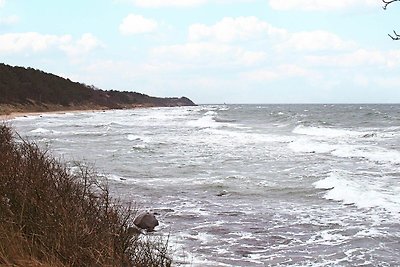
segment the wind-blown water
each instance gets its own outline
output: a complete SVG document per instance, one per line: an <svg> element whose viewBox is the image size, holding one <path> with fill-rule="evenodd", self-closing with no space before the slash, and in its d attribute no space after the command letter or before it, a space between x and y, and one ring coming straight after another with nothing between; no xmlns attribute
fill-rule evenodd
<svg viewBox="0 0 400 267"><path fill-rule="evenodd" d="M12 124L21 135L36 141L67 161L80 160L94 164L96 169L108 177L113 194L123 200L134 201L142 207L156 212L161 223L158 232L171 235L176 265L205 266L399 266L400 255L400 105L208 105L195 107L142 109L23 117L13 120Z"/></svg>

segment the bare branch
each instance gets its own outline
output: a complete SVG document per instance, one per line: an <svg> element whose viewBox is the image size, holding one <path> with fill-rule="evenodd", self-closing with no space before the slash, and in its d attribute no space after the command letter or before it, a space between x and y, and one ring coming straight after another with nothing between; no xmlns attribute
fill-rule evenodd
<svg viewBox="0 0 400 267"><path fill-rule="evenodd" d="M382 0L383 4L384 2L383 9L386 10L388 6L388 5L394 2L396 2L400 1L400 0ZM392 32L394 32L394 36L393 36L389 34L387 35L393 40L400 40L400 35L398 34L394 31Z"/></svg>
<svg viewBox="0 0 400 267"><path fill-rule="evenodd" d="M393 36L389 34L387 35L393 39L391 40L400 40L400 34L397 34L394 30L393 33L394 31L394 36Z"/></svg>
<svg viewBox="0 0 400 267"><path fill-rule="evenodd" d="M384 10L386 10L388 5L394 2L400 1L400 0L382 0L384 4L383 7Z"/></svg>

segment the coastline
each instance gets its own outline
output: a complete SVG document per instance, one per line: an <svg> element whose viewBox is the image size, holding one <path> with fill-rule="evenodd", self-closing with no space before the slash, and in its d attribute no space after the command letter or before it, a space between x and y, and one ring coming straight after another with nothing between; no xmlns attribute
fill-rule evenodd
<svg viewBox="0 0 400 267"><path fill-rule="evenodd" d="M9 121L19 117L34 116L39 116L45 114L64 114L68 113L93 112L100 112L105 109L99 110L101 109L90 109L92 110L84 109L76 109L78 110L73 110L55 111L51 111L31 112L22 112L24 111L18 112L13 112L9 114L4 114L0 115L0 121Z"/></svg>
<svg viewBox="0 0 400 267"><path fill-rule="evenodd" d="M101 106L92 105L86 106L67 107L59 106L46 106L46 109L43 109L43 107L35 107L35 106L27 108L23 106L14 107L2 105L0 105L0 121L9 121L14 119L18 117L33 116L39 116L45 114L63 114L67 113L96 112L103 112L109 110L125 109L129 109L150 108L155 106L149 105L130 105L129 107L117 108L112 108Z"/></svg>

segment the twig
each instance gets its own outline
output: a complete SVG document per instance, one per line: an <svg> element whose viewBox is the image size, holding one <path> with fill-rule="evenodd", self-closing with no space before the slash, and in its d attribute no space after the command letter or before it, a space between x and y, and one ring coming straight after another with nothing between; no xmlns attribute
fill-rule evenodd
<svg viewBox="0 0 400 267"><path fill-rule="evenodd" d="M400 34L397 34L394 30L393 33L394 31L394 36L393 36L389 34L387 35L393 39L391 40L400 40Z"/></svg>
<svg viewBox="0 0 400 267"><path fill-rule="evenodd" d="M400 1L400 0L382 0L384 4L383 9L386 10L388 5L394 2Z"/></svg>

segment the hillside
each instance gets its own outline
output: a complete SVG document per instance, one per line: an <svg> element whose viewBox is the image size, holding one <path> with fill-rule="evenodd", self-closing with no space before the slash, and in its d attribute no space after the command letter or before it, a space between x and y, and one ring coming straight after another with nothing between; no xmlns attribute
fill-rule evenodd
<svg viewBox="0 0 400 267"><path fill-rule="evenodd" d="M97 174L79 164L79 171L71 173L65 164L50 156L47 150L43 151L35 144L16 136L14 130L0 123L0 266L28 267L62 267L101 266L117 267L124 266L155 266L166 267L171 266L172 261L168 245L168 241L159 236L151 236L139 234L138 229L134 227L138 211L130 206L122 206L119 201L111 196L106 182Z"/></svg>
<svg viewBox="0 0 400 267"><path fill-rule="evenodd" d="M49 111L60 110L83 109L117 109L139 107L155 107L188 106L195 105L191 100L185 97L177 98L164 98L154 97L135 92L107 91L83 84L32 68L14 67L4 64L0 64L0 114L8 113L16 111Z"/></svg>

